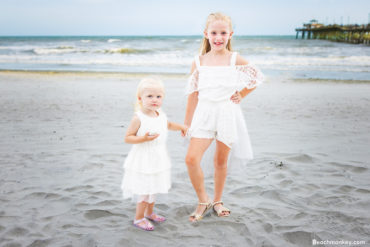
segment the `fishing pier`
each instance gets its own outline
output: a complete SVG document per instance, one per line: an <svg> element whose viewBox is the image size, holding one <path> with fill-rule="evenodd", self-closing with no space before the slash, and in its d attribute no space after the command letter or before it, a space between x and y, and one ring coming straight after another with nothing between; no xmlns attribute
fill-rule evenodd
<svg viewBox="0 0 370 247"><path fill-rule="evenodd" d="M335 24L331 25L324 25L319 23L315 20L311 20L308 24L304 24L302 28L295 28L296 34L296 39L298 39L301 32L301 38L303 39L307 38L308 39L320 39L333 41L340 42L352 43L357 44L365 44L370 45L370 23L366 25L339 25Z"/></svg>

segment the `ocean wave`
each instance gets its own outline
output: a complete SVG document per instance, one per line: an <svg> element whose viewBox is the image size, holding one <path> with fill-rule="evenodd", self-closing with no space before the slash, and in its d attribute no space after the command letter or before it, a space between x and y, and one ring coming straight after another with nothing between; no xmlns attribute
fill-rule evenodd
<svg viewBox="0 0 370 247"><path fill-rule="evenodd" d="M307 56L305 57L313 56L322 57L335 55L344 56L350 56L357 53L356 49L352 47L346 50L344 47L330 47L330 48L322 46L309 46L303 47L281 46L270 46L267 44L251 44L247 47L246 44L239 44L238 51L241 53L257 55L262 54L267 54L271 56Z"/></svg>
<svg viewBox="0 0 370 247"><path fill-rule="evenodd" d="M259 65L273 65L280 66L280 65L293 67L297 66L304 67L310 67L314 66L315 67L319 66L338 67L348 68L365 67L369 67L370 72L370 56L339 56L317 57L302 57L284 56L286 57L280 56L255 56L250 60Z"/></svg>
<svg viewBox="0 0 370 247"><path fill-rule="evenodd" d="M58 46L57 49L63 49L61 50L66 49L73 49L76 47L70 46Z"/></svg>
<svg viewBox="0 0 370 247"><path fill-rule="evenodd" d="M125 60L120 57L100 56L93 57L67 56L60 56L40 57L40 58L30 55L24 55L12 56L14 55L0 55L0 64L32 64L36 66L39 65L64 65L72 66L76 65L81 66L97 65L108 66L126 66L130 67L137 66L155 66L180 67L184 67L188 70L190 66L192 61L192 57L186 58L181 58L174 56L171 57L167 56L157 55L159 56L146 56L148 55L127 57Z"/></svg>
<svg viewBox="0 0 370 247"><path fill-rule="evenodd" d="M19 52L30 53L38 55L48 55L59 54L80 53L92 53L90 54L98 53L113 54L117 53L124 54L147 53L152 51L153 50L145 49L123 48L118 48L98 49L94 49L86 47L63 46L60 46L56 47L44 47L30 48L21 50L9 49L4 48L0 50L4 51L15 52Z"/></svg>
<svg viewBox="0 0 370 247"><path fill-rule="evenodd" d="M105 53L119 53L123 54L140 53L146 53L151 51L146 49L139 50L141 49L127 48L113 48L109 49L105 49L104 52Z"/></svg>
<svg viewBox="0 0 370 247"><path fill-rule="evenodd" d="M277 49L276 47L264 46L259 46L257 47L249 47L243 48L238 50L238 52L242 53L246 53L250 54L250 52L253 52L253 54L258 54L260 52L270 52L274 50L278 50Z"/></svg>
<svg viewBox="0 0 370 247"><path fill-rule="evenodd" d="M60 47L48 48L36 48L32 49L32 51L34 54L41 55L55 54L72 53L78 51L72 46L58 46Z"/></svg>
<svg viewBox="0 0 370 247"><path fill-rule="evenodd" d="M0 63L35 64L68 64L72 65L76 64L80 65L85 64L99 64L127 66L178 66L188 68L193 61L193 57L189 56L182 56L178 54L173 54L151 53L150 50L141 50L129 48L118 48L102 50L98 50L93 53L89 53L85 55L80 55L81 50L72 49L68 47L58 49L54 48L45 49L45 48L34 49L34 53L40 56L36 56L32 53L14 54L0 54ZM299 57L280 57L255 56L246 58L263 69L264 68L287 71L286 70L328 71L349 72L370 72L370 57L366 56L338 57L326 57L328 58L312 57L307 58ZM126 57L116 56L112 56L109 54L126 54L131 55ZM64 53L74 53L74 56Z"/></svg>
<svg viewBox="0 0 370 247"><path fill-rule="evenodd" d="M122 41L119 39L108 39L107 43L108 42L109 43L118 42Z"/></svg>
<svg viewBox="0 0 370 247"><path fill-rule="evenodd" d="M120 71L132 72L143 71L179 71L187 74L201 41L199 37L110 37L82 37L64 38L58 37L30 39L4 40L0 46L0 69L30 69L59 70ZM294 39L288 40L282 39L278 40L262 39L249 39L235 40L233 47L245 58L258 66L267 73L286 74L307 78L315 77L324 78L337 78L362 79L367 77L370 73L370 51L366 47L354 45L328 42L301 42Z"/></svg>

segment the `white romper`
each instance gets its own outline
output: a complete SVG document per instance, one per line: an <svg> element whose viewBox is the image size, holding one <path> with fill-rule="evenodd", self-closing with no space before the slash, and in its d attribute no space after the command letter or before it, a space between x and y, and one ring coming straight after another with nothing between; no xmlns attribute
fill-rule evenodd
<svg viewBox="0 0 370 247"><path fill-rule="evenodd" d="M136 136L144 136L147 132L160 134L157 138L152 141L145 142L133 145L126 158L123 166L124 170L124 175L121 188L122 188L124 198L128 198L136 196L140 197L149 195L150 196L160 193L167 193L171 186L171 165L166 146L166 142L168 129L168 124L166 115L163 111L158 110L159 115L156 117L151 117L139 111L135 112L139 118L141 123Z"/></svg>
<svg viewBox="0 0 370 247"><path fill-rule="evenodd" d="M188 95L198 90L198 101L188 133L189 137L216 139L231 148L232 146L232 156L239 159L248 160L253 158L253 154L247 129L245 121L239 104L234 103L229 99L236 91L240 91L245 88L251 89L262 83L264 78L259 69L252 65L236 65L237 52L233 52L231 57L230 66L201 66L199 56L195 56L196 69L192 74L189 79L186 90Z"/></svg>

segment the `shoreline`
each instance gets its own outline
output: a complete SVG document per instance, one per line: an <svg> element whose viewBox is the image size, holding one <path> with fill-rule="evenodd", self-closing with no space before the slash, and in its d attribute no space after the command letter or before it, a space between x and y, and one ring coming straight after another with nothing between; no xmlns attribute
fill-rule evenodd
<svg viewBox="0 0 370 247"><path fill-rule="evenodd" d="M134 79L141 78L149 76L156 76L160 77L164 79L182 79L187 80L189 74L185 73L165 73L161 72L157 73L153 72L120 72L98 71L59 71L37 70L0 70L0 76L42 76L69 77L71 76L81 78L87 77L88 78L100 78L103 76L108 79L109 78ZM330 79L308 78L294 78L283 76L273 76L273 82L269 79L267 74L265 83L277 82L286 83L321 83L354 84L370 84L370 80L362 80L340 79Z"/></svg>
<svg viewBox="0 0 370 247"><path fill-rule="evenodd" d="M153 75L151 76L172 77L179 78L188 76L184 73L164 73L142 72L138 73L132 72L120 72L98 71L62 71L40 70L0 70L0 75L32 75L55 76L59 76L57 75L66 76L82 76L80 77L89 76L99 76L104 75L112 77L116 77L131 78L135 78L139 77Z"/></svg>

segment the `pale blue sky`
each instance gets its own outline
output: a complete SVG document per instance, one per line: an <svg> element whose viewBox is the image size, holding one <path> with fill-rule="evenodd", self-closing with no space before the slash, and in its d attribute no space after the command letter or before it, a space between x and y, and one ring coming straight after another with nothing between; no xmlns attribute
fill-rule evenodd
<svg viewBox="0 0 370 247"><path fill-rule="evenodd" d="M220 11L230 15L233 21L236 35L295 35L294 29L313 18L317 19L323 23L339 23L347 24L347 22L363 24L368 22L370 10L370 0L243 0L184 0L180 1L172 0L134 0L130 1L124 0L0 0L0 35L134 35L201 35L206 16L210 13Z"/></svg>

